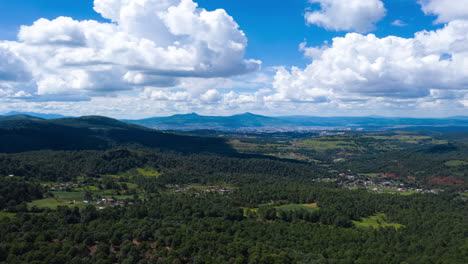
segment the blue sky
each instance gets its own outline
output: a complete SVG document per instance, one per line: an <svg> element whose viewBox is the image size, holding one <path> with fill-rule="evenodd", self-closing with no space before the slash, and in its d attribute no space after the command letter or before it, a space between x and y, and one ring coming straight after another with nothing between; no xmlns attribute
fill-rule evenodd
<svg viewBox="0 0 468 264"><path fill-rule="evenodd" d="M8 66L0 65L0 112L24 110L73 114L103 114L118 117L143 117L196 111L205 114L231 114L249 111L272 115L293 114L336 115L446 116L465 114L468 101L466 94L468 74L459 69L466 59L466 50L459 47L466 36L465 25L468 18L467 0L460 0L459 7L446 0L363 0L354 12L348 4L354 1L332 0L253 0L249 1L215 0L194 0L200 9L190 10L192 0L185 0L185 6L178 0L147 0L144 7L129 0L124 4L116 0L67 0L2 0L0 4L0 49L0 58L11 58ZM104 40L109 32L103 29L112 21L115 26L112 36L125 35L122 41L128 41L125 53L134 57L116 59L117 55L102 56L98 63L85 56L99 56L109 50L122 51L122 47L105 47L116 43L103 41L97 44L94 40L100 33ZM167 51L159 54L141 48L140 40L147 40ZM200 15L203 9L214 15L216 9L223 9L227 14L218 14L209 19ZM189 17L194 14L194 27L188 27L180 17ZM133 11L129 17L116 17L115 11ZM416 54L407 64L400 64L395 60ZM182 63L175 56L197 54ZM85 24L83 20L94 20L99 26L98 32L94 32L95 25ZM229 21L229 16L239 25L245 36ZM153 22L151 17L161 13L166 17ZM351 18L337 24L334 16ZM426 74L437 76L437 80L423 80ZM51 53L54 58L43 58L35 55ZM427 62L434 57L447 58L436 62ZM406 46L415 49L405 56ZM369 52L363 47L376 47L375 51ZM223 25L222 30L211 26L216 24ZM131 106L136 102L142 107L136 109ZM18 38L21 26L27 26ZM142 60L128 61L141 55ZM375 67L380 67L381 74L375 73ZM180 49L171 53L171 46ZM309 22L307 14L315 16ZM55 20L59 16L71 19ZM14 73L5 71L17 67ZM156 5L164 1L164 8ZM42 18L43 23L32 24ZM448 42L443 49L440 42ZM232 47L222 43L236 43ZM428 114L427 108L436 109ZM457 35L447 35L455 30ZM352 62L361 58L362 63ZM146 11L154 11L151 16Z"/></svg>

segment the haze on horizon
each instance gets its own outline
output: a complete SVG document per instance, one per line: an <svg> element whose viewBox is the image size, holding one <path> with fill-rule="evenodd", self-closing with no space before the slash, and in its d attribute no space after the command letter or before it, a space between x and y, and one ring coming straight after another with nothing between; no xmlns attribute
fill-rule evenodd
<svg viewBox="0 0 468 264"><path fill-rule="evenodd" d="M96 115L133 119L197 112L202 115L223 116L249 112L269 116L301 115L320 116L361 116L442 117L468 115L468 0L293 0L286 4L282 1L176 0L101 0L65 1L5 0L0 2L0 114L11 111L53 113L73 116Z"/></svg>

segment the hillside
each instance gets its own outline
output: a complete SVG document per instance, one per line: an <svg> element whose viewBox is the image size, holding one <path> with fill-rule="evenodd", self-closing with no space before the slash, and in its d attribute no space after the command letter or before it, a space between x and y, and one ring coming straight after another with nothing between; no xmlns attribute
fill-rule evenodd
<svg viewBox="0 0 468 264"><path fill-rule="evenodd" d="M19 119L11 119L0 121L0 152L7 153L12 153L47 149L52 150L103 150L121 146L136 146L192 153L207 152L224 153L228 153L232 152L231 148L221 139L184 136L161 132L136 125L122 122L111 118L96 116L85 116L87 117L56 119L52 120L30 119L23 118Z"/></svg>

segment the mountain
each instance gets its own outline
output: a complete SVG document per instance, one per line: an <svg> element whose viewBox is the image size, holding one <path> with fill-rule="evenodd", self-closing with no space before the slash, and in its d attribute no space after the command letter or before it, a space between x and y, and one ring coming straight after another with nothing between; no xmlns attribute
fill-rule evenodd
<svg viewBox="0 0 468 264"><path fill-rule="evenodd" d="M153 128L171 130L187 130L204 129L227 130L232 130L254 128L262 128L285 127L293 125L291 122L272 117L257 115L250 113L246 113L238 115L223 117L225 116L202 116L195 113L190 114L180 115L175 115L168 117L160 117L138 120L123 120L127 122Z"/></svg>
<svg viewBox="0 0 468 264"><path fill-rule="evenodd" d="M0 116L0 121L17 120L42 120L44 119L28 115L20 114L16 115L4 116Z"/></svg>
<svg viewBox="0 0 468 264"><path fill-rule="evenodd" d="M52 119L65 118L68 116L64 116L59 114L49 114L30 112L20 112L13 111L3 114L3 116L11 116L22 115L26 115L43 119Z"/></svg>
<svg viewBox="0 0 468 264"><path fill-rule="evenodd" d="M202 152L221 153L232 153L233 151L229 145L222 139L176 135L176 134L160 132L155 130L105 117L97 116L86 116L78 118L67 118L48 120L20 119L0 120L0 153L11 153L40 150L102 150L125 146L132 146L188 153L198 153Z"/></svg>
<svg viewBox="0 0 468 264"><path fill-rule="evenodd" d="M127 122L161 130L198 130L203 129L229 131L242 130L286 130L290 131L308 129L342 129L349 128L356 129L360 128L368 130L374 130L398 128L436 127L468 127L468 118L462 117L438 118L399 118L374 116L364 117L325 117L303 116L291 116L269 117L248 113L231 116L202 116L195 113L183 115L175 115L167 117L157 117L139 120L124 120Z"/></svg>

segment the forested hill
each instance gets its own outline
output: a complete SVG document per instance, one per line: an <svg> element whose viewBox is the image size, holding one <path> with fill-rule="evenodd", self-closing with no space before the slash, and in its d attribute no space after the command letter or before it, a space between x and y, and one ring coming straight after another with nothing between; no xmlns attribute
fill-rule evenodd
<svg viewBox="0 0 468 264"><path fill-rule="evenodd" d="M218 153L230 153L234 151L222 139L185 136L161 132L136 125L126 123L110 118L98 116L87 116L78 118L68 118L49 120L45 120L37 118L10 118L0 119L0 152L7 153L13 153L46 149L53 150L103 150L123 146L134 146L191 153L201 153L205 152Z"/></svg>

